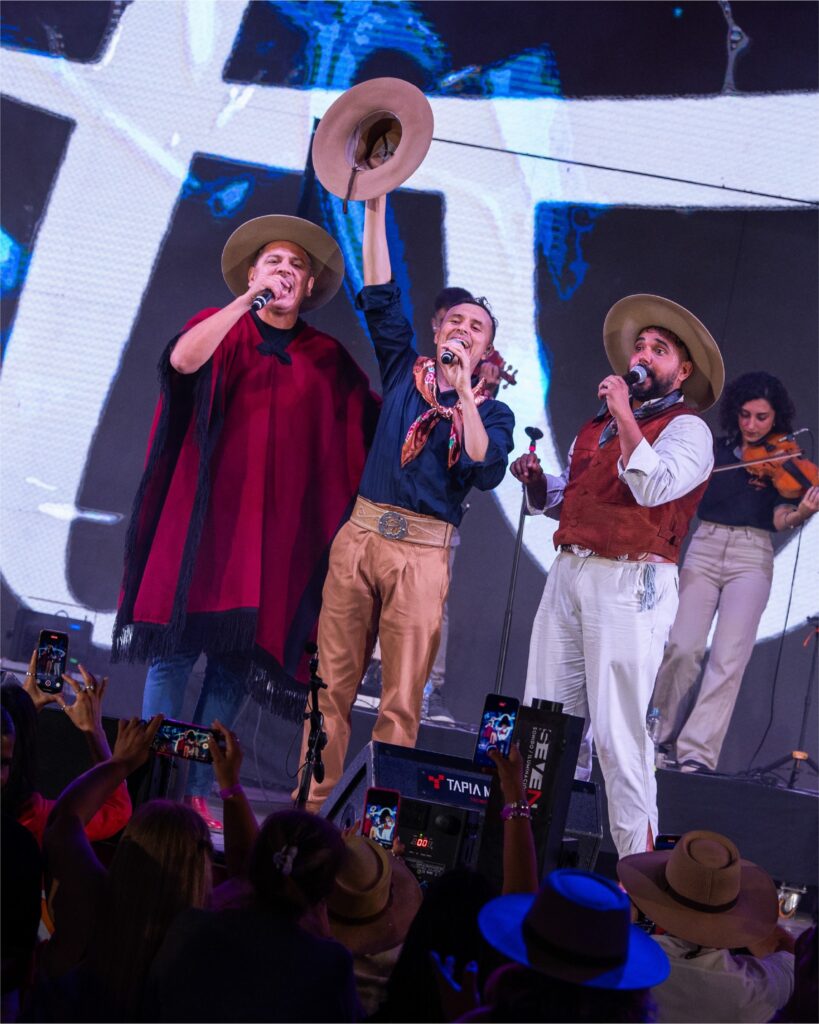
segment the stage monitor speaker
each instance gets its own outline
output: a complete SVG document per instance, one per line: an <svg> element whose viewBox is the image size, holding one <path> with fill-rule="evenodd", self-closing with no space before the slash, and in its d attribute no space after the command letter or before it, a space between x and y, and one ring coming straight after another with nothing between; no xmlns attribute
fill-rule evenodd
<svg viewBox="0 0 819 1024"><path fill-rule="evenodd" d="M575 867L590 871L594 870L603 836L603 823L600 792L596 783L573 780L564 836L564 840L573 839L570 857L563 857L560 866Z"/></svg>
<svg viewBox="0 0 819 1024"><path fill-rule="evenodd" d="M10 645L6 649L10 651L9 660L28 665L32 652L37 645L40 631L49 630L65 632L69 637L68 671L75 671L80 660L88 664L87 658L91 642L91 631L92 625L90 621L73 619L65 615L50 615L22 607L17 610Z"/></svg>
<svg viewBox="0 0 819 1024"><path fill-rule="evenodd" d="M532 706L520 706L514 736L522 757L524 792L531 811L531 824L535 842L538 871L541 878L561 864L561 851L572 792L572 784L583 727L583 719L563 713L561 704L535 700ZM501 812L504 800L498 779L494 777L482 836L478 867L481 873L500 881L504 840Z"/></svg>
<svg viewBox="0 0 819 1024"><path fill-rule="evenodd" d="M374 787L396 789L401 795L398 834L406 849L405 859L422 883L457 866L477 868L486 807L489 801L493 776L477 771L472 761L454 756L371 741L361 749L325 802L320 813L344 828L351 825L363 815L367 788ZM583 868L593 869L602 836L599 795L595 783L570 782L574 760L561 774L561 786L565 784L564 774L568 773L571 795L566 822L566 836L572 839L572 862ZM550 829L562 829L565 808L562 814L544 814L542 819L555 863L559 862L560 840L555 844L549 835ZM501 879L502 861L500 851L490 873L498 883ZM550 780L545 790L552 788ZM556 759L558 742L553 755Z"/></svg>
<svg viewBox="0 0 819 1024"><path fill-rule="evenodd" d="M405 860L422 883L457 866L475 867L484 809L489 798L491 778L478 771L469 759L372 741L361 749L325 802L320 813L343 828L351 825L364 814L366 790L372 786L398 790L401 795L398 834L406 849Z"/></svg>

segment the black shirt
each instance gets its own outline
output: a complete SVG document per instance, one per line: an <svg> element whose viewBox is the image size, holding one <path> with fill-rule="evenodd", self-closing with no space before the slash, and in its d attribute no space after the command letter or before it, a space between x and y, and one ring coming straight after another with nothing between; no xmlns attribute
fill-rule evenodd
<svg viewBox="0 0 819 1024"><path fill-rule="evenodd" d="M299 318L291 328L277 328L267 323L259 317L255 310L250 310L251 316L263 340L256 348L263 355L274 355L282 364L292 365L292 360L290 356L285 350L290 343L305 327L305 323Z"/></svg>
<svg viewBox="0 0 819 1024"><path fill-rule="evenodd" d="M776 490L769 478L756 477L744 469L735 469L725 472L713 473L696 513L701 520L724 525L751 527L774 532L773 513L777 506L798 504L782 497ZM723 437L715 440L715 467L740 464L742 460L731 439Z"/></svg>

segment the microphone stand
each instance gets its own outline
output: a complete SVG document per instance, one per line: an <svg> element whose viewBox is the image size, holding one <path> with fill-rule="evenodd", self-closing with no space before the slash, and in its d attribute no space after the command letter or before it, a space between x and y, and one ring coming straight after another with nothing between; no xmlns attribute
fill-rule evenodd
<svg viewBox="0 0 819 1024"><path fill-rule="evenodd" d="M306 755L295 805L299 809L306 807L313 778L320 784L324 779L325 771L322 759L322 751L327 743L327 736L323 728L324 722L324 715L319 709L319 690L327 687L318 675L318 648L314 643L308 643L305 647L306 652L311 655L309 663L310 679L310 710L304 713L304 720L309 719L310 727Z"/></svg>
<svg viewBox="0 0 819 1024"><path fill-rule="evenodd" d="M819 617L811 616L806 619L812 630L806 638L804 647L813 639L811 660L809 667L798 744L798 748L770 763L753 770L753 774L761 777L787 765L791 766L789 779L785 787L790 790L795 789L800 770L805 765L819 775L819 766L806 750L806 743L808 723L811 719L810 712L812 697L812 684L816 677L817 659L819 652Z"/></svg>
<svg viewBox="0 0 819 1024"><path fill-rule="evenodd" d="M523 492L515 545L512 566L509 588L494 689L495 694L501 694L511 627L515 590L522 544L523 534L527 511L526 490L523 484ZM526 427L525 432L530 439L528 450L530 454L534 454L536 449L536 442L543 437L543 432L535 427Z"/></svg>

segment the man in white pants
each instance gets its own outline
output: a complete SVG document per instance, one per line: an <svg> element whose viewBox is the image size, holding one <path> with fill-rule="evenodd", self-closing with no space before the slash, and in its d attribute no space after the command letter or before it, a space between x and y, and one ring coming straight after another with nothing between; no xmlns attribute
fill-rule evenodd
<svg viewBox="0 0 819 1024"><path fill-rule="evenodd" d="M608 313L604 326L604 346L614 372L600 383L598 395L606 402L602 413L581 428L569 452L569 464L560 478L544 474L536 455L525 455L512 464L511 473L525 485L529 512L560 518L554 540L559 553L549 574L532 633L525 697L561 701L566 712L586 719L576 776L587 780L591 773L591 746L593 734L606 786L612 837L620 856L651 849L658 828L652 742L646 733L645 718L656 675L677 606L677 563L681 545L713 465L711 432L698 414L717 400L725 377L719 349L706 328L687 309L656 295L632 295L617 302ZM630 388L621 375L639 365L646 379Z"/></svg>

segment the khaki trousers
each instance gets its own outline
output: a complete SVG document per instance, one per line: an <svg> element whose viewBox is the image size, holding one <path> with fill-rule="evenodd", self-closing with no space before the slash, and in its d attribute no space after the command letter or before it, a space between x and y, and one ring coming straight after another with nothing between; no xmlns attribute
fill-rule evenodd
<svg viewBox="0 0 819 1024"><path fill-rule="evenodd" d="M768 531L702 522L692 539L680 575L680 602L656 682L653 703L662 714L658 742L674 744L677 761L694 760L712 769L716 769L744 672L755 645L757 628L769 596L773 572L773 547ZM696 688L714 615L717 621L710 652L698 693Z"/></svg>
<svg viewBox="0 0 819 1024"><path fill-rule="evenodd" d="M325 777L321 785L313 781L307 809L316 811L341 777L350 734L351 709L373 649L376 635L380 637L382 660L382 693L379 711L372 735L373 739L403 746L414 746L419 728L424 687L439 645L442 611L449 585L449 549L386 538L349 521L340 530L331 549L318 629L319 673L328 688L321 691L320 702L328 742L324 752ZM301 764L305 758L309 726L306 722L302 745Z"/></svg>

